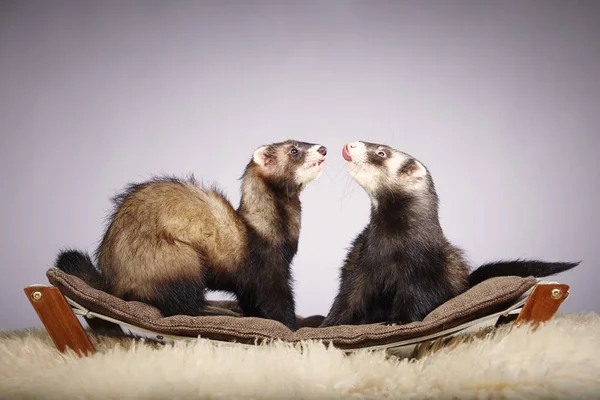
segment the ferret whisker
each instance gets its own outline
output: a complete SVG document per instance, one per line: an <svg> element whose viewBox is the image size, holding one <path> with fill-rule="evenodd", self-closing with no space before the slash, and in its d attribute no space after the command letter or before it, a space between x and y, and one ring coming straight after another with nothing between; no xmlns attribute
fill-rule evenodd
<svg viewBox="0 0 600 400"><path fill-rule="evenodd" d="M331 167L324 165L323 172L328 178L330 182L333 182L335 177L331 175L328 171L328 169Z"/></svg>
<svg viewBox="0 0 600 400"><path fill-rule="evenodd" d="M338 178L337 177L342 170L346 168L346 165L342 165L335 173L334 178Z"/></svg>
<svg viewBox="0 0 600 400"><path fill-rule="evenodd" d="M347 183L349 180L349 186L348 190L344 190L341 200L342 206L343 204L343 200L344 200L352 195L352 194L356 189L359 185L356 182L355 178L358 173L362 170L363 166L361 165L360 165L358 170L356 171L350 171L350 175L347 175Z"/></svg>
<svg viewBox="0 0 600 400"><path fill-rule="evenodd" d="M344 189L343 189L341 197L339 199L341 208L342 206L343 208L343 202L346 197L347 197L346 193L351 189L352 181L352 180L349 175L346 175L345 180Z"/></svg>

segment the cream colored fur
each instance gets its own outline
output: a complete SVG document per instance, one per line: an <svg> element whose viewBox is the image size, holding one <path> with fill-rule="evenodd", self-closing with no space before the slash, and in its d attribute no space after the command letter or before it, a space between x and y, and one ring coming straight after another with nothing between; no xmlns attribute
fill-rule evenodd
<svg viewBox="0 0 600 400"><path fill-rule="evenodd" d="M301 398L309 399L338 398L464 398L514 398L523 399L554 398L600 398L600 317L594 313L585 316L559 315L536 331L523 327L510 331L503 327L484 338L472 338L412 362L386 357L383 351L370 352L362 351L346 356L340 350L330 349L318 343L306 344L304 348L281 344L246 348L216 344L205 339L163 347L142 342L105 340L97 342L99 353L86 359L58 353L45 334L38 330L27 333L11 331L0 335L0 397L4 399L21 398L68 399L167 399L198 398L231 399L239 398L272 399Z"/></svg>

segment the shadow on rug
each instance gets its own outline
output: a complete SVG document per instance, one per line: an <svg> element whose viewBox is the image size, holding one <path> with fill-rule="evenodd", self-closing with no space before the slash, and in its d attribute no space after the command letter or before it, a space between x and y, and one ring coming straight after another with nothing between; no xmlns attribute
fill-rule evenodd
<svg viewBox="0 0 600 400"><path fill-rule="evenodd" d="M412 360L399 360L381 351L360 351L347 355L341 351L316 342L297 344L274 343L270 345L243 347L217 343L201 339L169 345L161 345L139 339L90 335L98 353L86 359L59 353L45 332L40 329L0 332L0 393L2 398L68 399L73 398L133 399L192 398L243 398L266 399L297 398L319 399L330 398L489 398L600 398L600 316L593 314L586 315L558 314L554 319L535 330L523 326L511 330L506 326L490 332L460 336L441 346L440 342L418 348Z"/></svg>

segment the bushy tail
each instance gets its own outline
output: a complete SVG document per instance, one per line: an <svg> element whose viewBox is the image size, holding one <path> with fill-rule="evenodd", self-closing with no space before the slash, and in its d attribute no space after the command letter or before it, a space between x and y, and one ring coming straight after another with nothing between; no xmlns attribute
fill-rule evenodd
<svg viewBox="0 0 600 400"><path fill-rule="evenodd" d="M560 273L573 268L580 264L580 262L547 262L535 260L514 260L510 261L499 261L484 264L470 273L469 278L470 287L492 277L505 276L514 276L525 277L532 276L538 278L544 277Z"/></svg>
<svg viewBox="0 0 600 400"><path fill-rule="evenodd" d="M75 250L64 250L59 253L55 263L55 267L68 274L73 275L81 279L92 287L100 290L104 290L104 281L99 271L95 268L91 259L88 254Z"/></svg>

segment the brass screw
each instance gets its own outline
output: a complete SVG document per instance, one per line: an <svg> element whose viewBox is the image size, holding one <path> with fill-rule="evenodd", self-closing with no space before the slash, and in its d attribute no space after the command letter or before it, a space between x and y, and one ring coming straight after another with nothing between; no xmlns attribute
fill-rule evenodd
<svg viewBox="0 0 600 400"><path fill-rule="evenodd" d="M39 301L42 297L42 293L39 291L34 291L31 296L34 301Z"/></svg>
<svg viewBox="0 0 600 400"><path fill-rule="evenodd" d="M551 293L552 298L557 299L559 299L562 295L562 291L560 289L556 288L554 288Z"/></svg>

